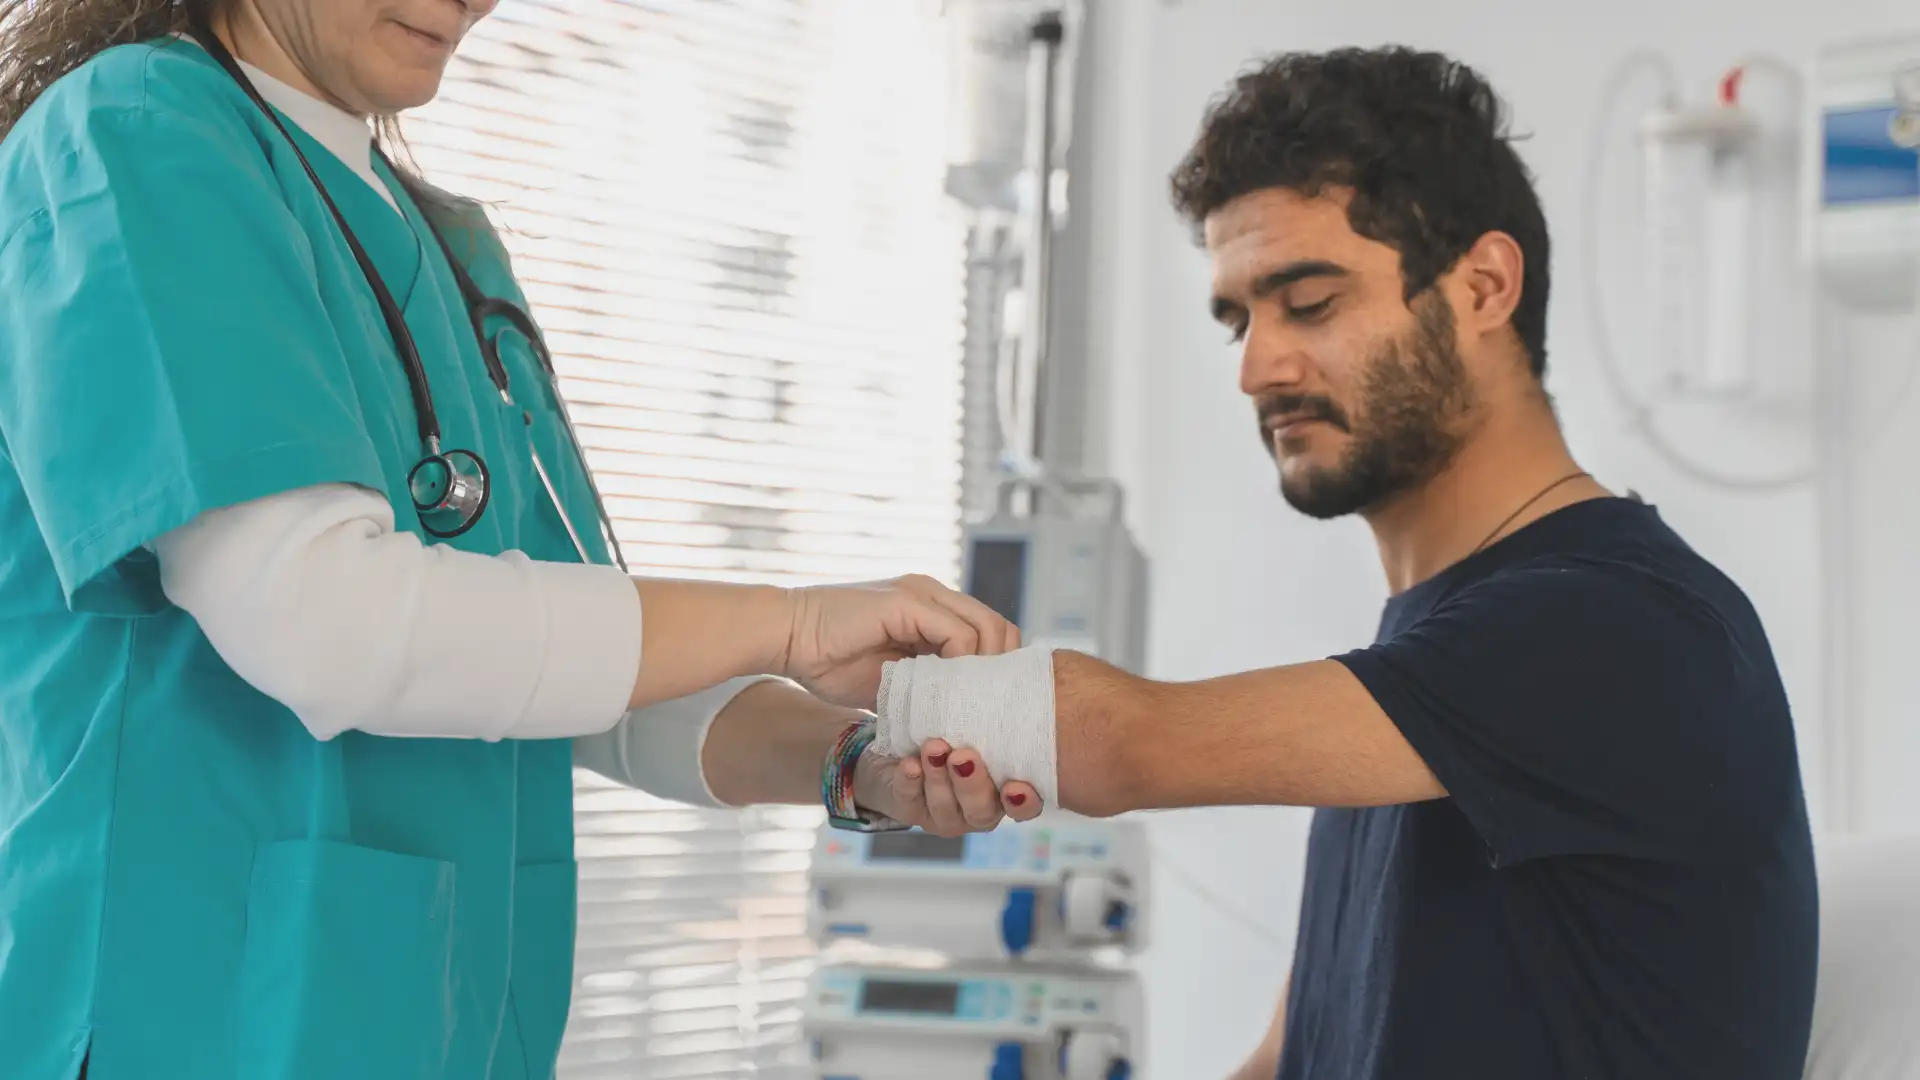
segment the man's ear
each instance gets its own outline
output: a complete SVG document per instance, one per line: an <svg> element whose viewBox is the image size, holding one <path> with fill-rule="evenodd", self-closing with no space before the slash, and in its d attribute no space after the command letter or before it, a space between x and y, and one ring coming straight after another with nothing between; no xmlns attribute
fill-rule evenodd
<svg viewBox="0 0 1920 1080"><path fill-rule="evenodd" d="M1496 231L1483 234L1449 271L1457 322L1464 337L1475 337L1508 327L1520 300L1524 283L1524 256L1519 244L1506 233Z"/></svg>

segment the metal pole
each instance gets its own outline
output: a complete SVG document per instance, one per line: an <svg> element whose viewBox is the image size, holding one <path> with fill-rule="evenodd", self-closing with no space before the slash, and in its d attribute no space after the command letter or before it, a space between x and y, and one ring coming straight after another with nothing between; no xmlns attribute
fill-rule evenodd
<svg viewBox="0 0 1920 1080"><path fill-rule="evenodd" d="M1017 448L1028 464L1037 465L1043 458L1044 372L1050 350L1052 289L1053 179L1055 157L1059 59L1064 37L1064 24L1060 11L1045 11L1030 27L1025 165L1034 189L1022 266L1024 314L1020 353L1022 358L1018 399L1026 410L1026 430L1018 436L1025 445ZM1031 508L1033 499L1017 499L1016 507Z"/></svg>

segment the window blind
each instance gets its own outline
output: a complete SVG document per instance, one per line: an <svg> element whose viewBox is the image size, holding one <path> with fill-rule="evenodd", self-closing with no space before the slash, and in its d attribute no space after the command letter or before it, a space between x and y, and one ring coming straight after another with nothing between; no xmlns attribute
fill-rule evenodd
<svg viewBox="0 0 1920 1080"><path fill-rule="evenodd" d="M959 565L964 229L943 195L945 86L938 29L928 5L899 0L506 0L463 46L436 103L410 116L404 130L420 168L439 185L489 204L550 346L583 441L635 573L796 584L924 572L953 580ZM813 955L805 936L806 870L819 811L804 807L708 812L665 802L580 775L576 795L581 904L574 1008L559 1070L566 1080L804 1076L799 1009Z"/></svg>

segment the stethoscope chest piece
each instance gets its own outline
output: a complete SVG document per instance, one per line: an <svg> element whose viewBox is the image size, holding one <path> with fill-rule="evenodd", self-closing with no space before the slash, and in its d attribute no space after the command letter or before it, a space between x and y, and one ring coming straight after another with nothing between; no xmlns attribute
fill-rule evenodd
<svg viewBox="0 0 1920 1080"><path fill-rule="evenodd" d="M486 508L490 497L490 477L483 461L472 452L456 449L427 455L416 464L408 475L409 492L424 531L437 538L448 539L462 535L475 526Z"/></svg>

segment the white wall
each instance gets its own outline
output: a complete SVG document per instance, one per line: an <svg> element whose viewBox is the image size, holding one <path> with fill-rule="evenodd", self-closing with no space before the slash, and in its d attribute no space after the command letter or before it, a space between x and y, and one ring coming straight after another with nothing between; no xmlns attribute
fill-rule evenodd
<svg viewBox="0 0 1920 1080"><path fill-rule="evenodd" d="M1095 234L1089 343L1104 380L1091 457L1130 486L1134 526L1154 561L1151 673L1176 680L1320 656L1370 640L1384 587L1367 534L1358 522L1312 523L1286 510L1235 379L1235 356L1205 314L1205 263L1167 207L1164 176L1191 139L1205 103L1248 58L1276 50L1401 43L1446 50L1480 67L1512 105L1553 227L1555 285L1550 320L1551 383L1579 458L1605 482L1638 490L1702 551L1744 586L1766 620L1799 722L1810 798L1818 801L1819 606L1816 494L1809 486L1770 495L1729 494L1681 477L1635 437L1599 376L1581 295L1579 213L1589 132L1605 75L1628 51L1654 45L1671 54L1701 92L1728 63L1753 50L1804 62L1820 42L1891 28L1920 29L1920 16L1900 0L1829 0L1770 5L1733 0L1633 0L1600 6L1536 0L1347 0L1339 4L1252 0L1090 0L1099 100L1083 103L1095 177L1075 211ZM1160 847L1155 947L1145 961L1153 1026L1149 1077L1221 1077L1262 1031L1284 973L1296 915L1306 813L1276 809L1164 814L1152 819ZM1920 724L1906 724L1902 703L1920 666L1909 663L1920 556L1904 557L1920 520L1911 463L1920 452L1920 423L1903 423L1886 438L1875 473L1863 474L1876 502L1862 520L1876 582L1870 664L1875 731L1864 800L1870 824L1920 826L1920 798L1902 778L1920 767ZM1195 889L1213 891L1260 920L1263 933L1237 925ZM1709 416L1719 433L1767 442L1750 422ZM1790 427L1778 436L1784 460L1803 456L1806 432Z"/></svg>

